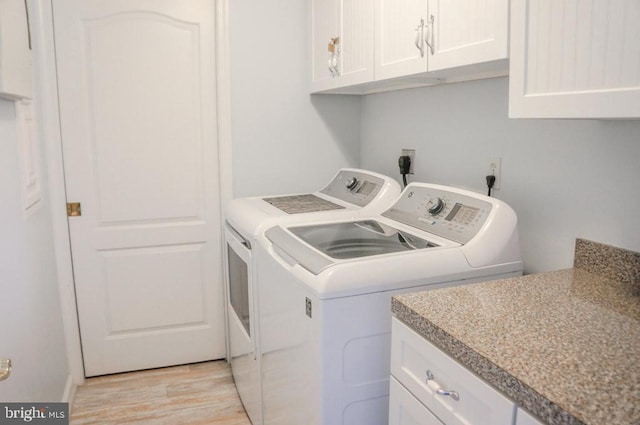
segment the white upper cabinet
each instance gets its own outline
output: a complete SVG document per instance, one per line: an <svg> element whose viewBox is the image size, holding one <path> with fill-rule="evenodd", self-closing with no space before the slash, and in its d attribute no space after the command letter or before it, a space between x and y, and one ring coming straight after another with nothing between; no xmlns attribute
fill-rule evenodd
<svg viewBox="0 0 640 425"><path fill-rule="evenodd" d="M329 52L328 47L332 41L339 37L338 14L337 8L338 0L310 0L310 15L311 35L310 40L311 64L311 91L323 90L335 87L335 73L332 68L332 59L336 59L337 66L337 55L339 55L339 46L333 46L335 52Z"/></svg>
<svg viewBox="0 0 640 425"><path fill-rule="evenodd" d="M426 22L428 15L427 0L376 0L376 37L375 78L379 80L400 76L426 72L428 52L426 52L425 35L427 35Z"/></svg>
<svg viewBox="0 0 640 425"><path fill-rule="evenodd" d="M429 0L429 17L433 16L432 32L430 31L431 42L434 47L434 52L429 56L428 65L428 70L433 71L499 60L508 59L509 0Z"/></svg>
<svg viewBox="0 0 640 425"><path fill-rule="evenodd" d="M636 0L511 0L511 43L509 116L514 118L640 118L640 16L640 1Z"/></svg>
<svg viewBox="0 0 640 425"><path fill-rule="evenodd" d="M361 94L447 82L507 75L509 0L310 0L311 47L311 92L328 92Z"/></svg>
<svg viewBox="0 0 640 425"><path fill-rule="evenodd" d="M376 42L375 79L379 80L491 62L505 60L508 56L508 30L509 0L376 0ZM448 77L448 73L440 73L433 76Z"/></svg>
<svg viewBox="0 0 640 425"><path fill-rule="evenodd" d="M25 0L0 0L0 97L15 99L32 98L32 62L26 5Z"/></svg>
<svg viewBox="0 0 640 425"><path fill-rule="evenodd" d="M374 6L372 0L310 0L311 42L311 60L312 66L311 91L315 92L373 81L374 44L373 39Z"/></svg>

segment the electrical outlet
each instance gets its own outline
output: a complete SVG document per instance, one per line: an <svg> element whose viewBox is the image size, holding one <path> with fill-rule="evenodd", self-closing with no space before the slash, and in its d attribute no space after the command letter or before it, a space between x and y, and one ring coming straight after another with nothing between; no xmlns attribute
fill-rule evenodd
<svg viewBox="0 0 640 425"><path fill-rule="evenodd" d="M409 156L411 161L410 163L409 174L414 174L415 154L415 149L402 149L402 151L401 155L404 156Z"/></svg>
<svg viewBox="0 0 640 425"><path fill-rule="evenodd" d="M487 175L495 175L495 181L493 189L500 189L501 185L501 158L497 157L498 158L492 158L488 160L487 167Z"/></svg>

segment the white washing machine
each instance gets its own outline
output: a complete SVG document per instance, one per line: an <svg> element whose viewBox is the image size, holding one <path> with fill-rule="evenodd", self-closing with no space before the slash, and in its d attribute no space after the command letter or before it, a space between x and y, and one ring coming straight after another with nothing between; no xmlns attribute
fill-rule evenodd
<svg viewBox="0 0 640 425"><path fill-rule="evenodd" d="M260 282L259 273L255 266L252 252L257 238L263 229L278 223L300 223L321 219L346 219L382 212L397 199L401 191L400 185L389 177L363 170L345 168L338 171L334 178L322 189L313 193L266 197L243 198L230 201L225 207L225 240L227 248L225 252L227 291L227 321L228 355L237 389L249 417L254 425L262 424L260 353L257 292Z"/></svg>
<svg viewBox="0 0 640 425"><path fill-rule="evenodd" d="M438 185L411 183L395 204L381 215L353 220L319 220L315 223L272 226L260 239L254 253L260 275L259 302L263 399L263 424L268 425L387 425L390 366L390 297L403 292L431 289L520 275L522 271L516 213L504 202L468 191Z"/></svg>

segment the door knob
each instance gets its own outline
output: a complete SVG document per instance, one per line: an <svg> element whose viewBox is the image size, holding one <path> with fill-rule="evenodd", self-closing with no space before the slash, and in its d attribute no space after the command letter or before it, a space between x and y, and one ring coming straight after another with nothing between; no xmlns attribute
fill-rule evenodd
<svg viewBox="0 0 640 425"><path fill-rule="evenodd" d="M8 378L11 372L11 360L9 359L0 359L0 381L4 380Z"/></svg>

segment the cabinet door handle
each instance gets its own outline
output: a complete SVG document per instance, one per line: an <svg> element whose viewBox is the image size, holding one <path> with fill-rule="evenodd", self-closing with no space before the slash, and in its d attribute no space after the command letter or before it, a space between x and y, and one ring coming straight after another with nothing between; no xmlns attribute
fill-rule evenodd
<svg viewBox="0 0 640 425"><path fill-rule="evenodd" d="M429 48L431 55L434 55L434 48L435 42L434 38L435 36L434 19L434 15L430 15L428 23L425 25L426 29L426 34L425 32L424 40L426 44Z"/></svg>
<svg viewBox="0 0 640 425"><path fill-rule="evenodd" d="M340 37L331 38L328 45L328 50L329 54L328 61L328 67L331 77L334 78L340 76L340 72L338 68L338 58L340 54Z"/></svg>
<svg viewBox="0 0 640 425"><path fill-rule="evenodd" d="M339 49L334 55L332 58L332 70L334 74L335 77L339 77L340 76L340 72L338 66L338 58L340 53Z"/></svg>
<svg viewBox="0 0 640 425"><path fill-rule="evenodd" d="M454 401L459 401L460 397L458 392L449 390L442 389L440 385L435 381L433 373L429 370L426 371L426 382L429 386L430 380L436 387L431 386L437 394L444 396L450 396Z"/></svg>
<svg viewBox="0 0 640 425"><path fill-rule="evenodd" d="M415 44L416 48L420 51L420 56L424 58L424 19L421 19L419 25L416 27L415 32Z"/></svg>

